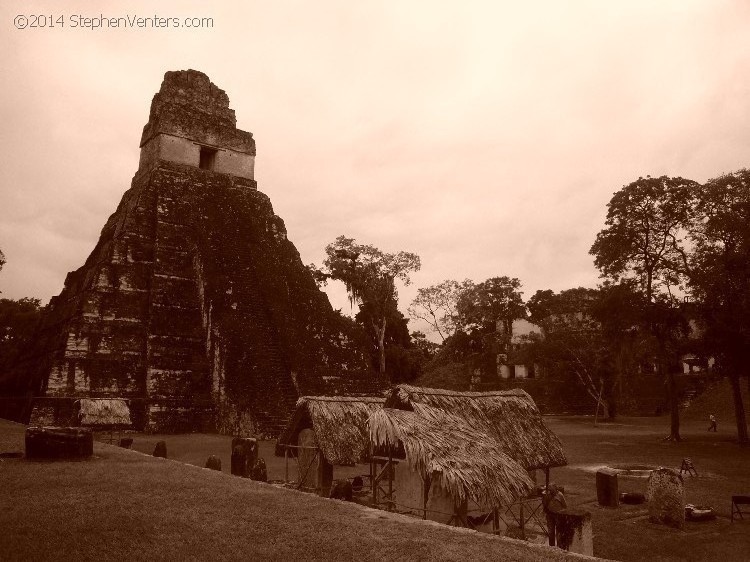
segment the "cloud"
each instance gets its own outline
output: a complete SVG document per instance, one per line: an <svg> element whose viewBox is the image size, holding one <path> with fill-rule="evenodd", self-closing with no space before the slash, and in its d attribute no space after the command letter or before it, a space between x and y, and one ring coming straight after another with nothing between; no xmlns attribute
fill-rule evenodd
<svg viewBox="0 0 750 562"><path fill-rule="evenodd" d="M640 176L667 174L702 180L746 166L750 145L750 116L747 110L750 6L743 2L678 2L395 2L225 2L210 6L202 2L103 2L93 12L117 16L123 14L213 17L216 27L202 30L9 30L0 38L5 84L0 96L4 164L0 172L0 244L9 261L0 276L3 296L48 298L60 292L66 272L81 266L137 168L139 136L164 71L188 68L203 70L228 94L241 128L254 132L258 150L256 173L260 189L269 195L306 263L322 261L324 246L342 233L390 251L406 249L422 255L423 268L400 294L403 311L419 287L449 278L482 280L499 274L520 277L527 297L537 289L595 285L598 276L588 251L603 222L608 200L617 189ZM92 13L90 2L38 2L35 12ZM3 22L29 10L26 2L10 1L0 7ZM349 308L341 290L331 290L333 305Z"/></svg>

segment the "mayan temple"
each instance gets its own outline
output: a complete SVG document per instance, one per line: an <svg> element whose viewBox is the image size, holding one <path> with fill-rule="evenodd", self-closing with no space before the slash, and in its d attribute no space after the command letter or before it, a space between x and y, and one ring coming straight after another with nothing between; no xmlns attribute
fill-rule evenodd
<svg viewBox="0 0 750 562"><path fill-rule="evenodd" d="M299 395L373 390L379 383L369 370L360 331L332 309L326 295L320 291L287 235L283 220L274 214L269 198L258 190L254 175L256 148L252 134L236 128L236 119L225 92L214 85L205 74L192 70L166 73L160 90L154 97L140 143L140 162L131 186L103 228L98 243L82 267L68 274L62 293L50 301L28 376L38 381L30 417L35 424L66 424L79 397L114 397L128 399L135 427L155 431L203 431L274 433L284 424Z"/></svg>

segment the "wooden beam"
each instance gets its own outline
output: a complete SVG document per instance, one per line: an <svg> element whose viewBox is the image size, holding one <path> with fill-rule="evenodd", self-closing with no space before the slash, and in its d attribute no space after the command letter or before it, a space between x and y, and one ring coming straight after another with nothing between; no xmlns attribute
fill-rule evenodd
<svg viewBox="0 0 750 562"><path fill-rule="evenodd" d="M393 466L392 454L392 450L389 446L389 457L387 466L389 470L388 479L388 496L389 502L388 507L388 511L391 511L393 507L393 477L394 473Z"/></svg>

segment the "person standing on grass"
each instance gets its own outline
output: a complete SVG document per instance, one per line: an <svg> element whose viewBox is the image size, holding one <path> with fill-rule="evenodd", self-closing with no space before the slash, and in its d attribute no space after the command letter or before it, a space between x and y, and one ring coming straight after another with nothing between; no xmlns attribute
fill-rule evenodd
<svg viewBox="0 0 750 562"><path fill-rule="evenodd" d="M555 546L555 514L567 508L567 504L563 494L555 484L550 484L543 495L543 506L546 516L549 541L549 546Z"/></svg>
<svg viewBox="0 0 750 562"><path fill-rule="evenodd" d="M711 431L717 432L717 424L716 419L713 413L711 413L709 417L710 425L708 429L709 433Z"/></svg>

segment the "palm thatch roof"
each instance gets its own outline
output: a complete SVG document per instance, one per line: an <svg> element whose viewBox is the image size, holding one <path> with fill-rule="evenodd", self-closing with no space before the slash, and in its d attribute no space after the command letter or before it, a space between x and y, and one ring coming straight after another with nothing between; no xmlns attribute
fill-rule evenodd
<svg viewBox="0 0 750 562"><path fill-rule="evenodd" d="M361 460L369 451L369 439L367 421L372 412L382 407L385 398L377 396L306 396L299 399L294 413L289 423L279 438L278 445L289 445L296 446L299 432L306 428L312 428L323 456L332 465L351 465ZM277 454L281 453L277 446Z"/></svg>
<svg viewBox="0 0 750 562"><path fill-rule="evenodd" d="M132 425L129 408L125 399L80 399L78 402L80 407L79 414L80 424L86 426L103 427L123 427Z"/></svg>
<svg viewBox="0 0 750 562"><path fill-rule="evenodd" d="M459 418L441 410L432 409L427 416L412 411L385 408L374 411L369 420L370 436L375 447L393 447L402 446L408 463L412 470L439 480L440 486L459 502L470 499L481 505L497 506L510 504L529 493L534 485L526 470L518 463L504 453L499 442L485 433L469 426Z"/></svg>
<svg viewBox="0 0 750 562"><path fill-rule="evenodd" d="M440 411L449 412L463 420L473 430L485 433L498 440L504 452L527 470L567 465L567 461L558 437L546 426L538 409L530 395L521 389L489 392L461 392L448 390L416 387L408 385L399 385L393 388L385 403L385 407L413 411L428 419L441 415Z"/></svg>

